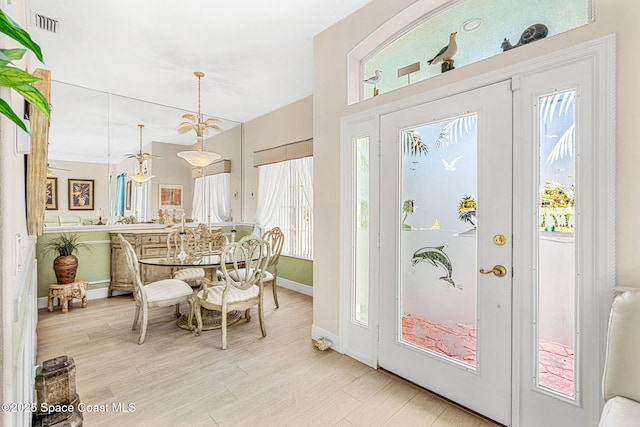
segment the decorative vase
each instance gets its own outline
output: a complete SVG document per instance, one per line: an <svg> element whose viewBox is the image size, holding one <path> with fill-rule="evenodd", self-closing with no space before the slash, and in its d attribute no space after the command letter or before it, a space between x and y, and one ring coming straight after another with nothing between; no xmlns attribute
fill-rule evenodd
<svg viewBox="0 0 640 427"><path fill-rule="evenodd" d="M74 282L78 265L78 259L73 255L69 255L67 256L58 256L54 261L53 266L56 276L58 284L68 284Z"/></svg>

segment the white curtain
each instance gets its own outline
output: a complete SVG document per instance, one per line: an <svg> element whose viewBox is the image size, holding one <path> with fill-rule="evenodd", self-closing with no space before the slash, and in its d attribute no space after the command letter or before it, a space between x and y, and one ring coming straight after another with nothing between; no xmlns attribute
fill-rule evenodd
<svg viewBox="0 0 640 427"><path fill-rule="evenodd" d="M258 199L256 212L254 234L261 235L265 226L272 220L281 204L282 198L285 192L284 185L286 181L286 177L290 167L286 161L258 167L259 178L258 185Z"/></svg>
<svg viewBox="0 0 640 427"><path fill-rule="evenodd" d="M223 173L200 178L196 178L195 182L192 209L192 215L194 219L202 223L208 223L209 219L207 213L209 213L211 223L216 223L223 222L229 219L230 215L230 173Z"/></svg>
<svg viewBox="0 0 640 427"><path fill-rule="evenodd" d="M301 159L293 160L292 164L296 171L298 177L300 181L304 196L313 211L313 157L306 157Z"/></svg>

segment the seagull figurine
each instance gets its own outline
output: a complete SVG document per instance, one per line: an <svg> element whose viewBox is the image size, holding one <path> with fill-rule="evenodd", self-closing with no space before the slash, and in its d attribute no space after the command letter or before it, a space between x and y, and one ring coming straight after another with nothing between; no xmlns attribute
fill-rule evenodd
<svg viewBox="0 0 640 427"><path fill-rule="evenodd" d="M375 75L363 80L364 83L374 85L374 96L377 96L378 94L377 84L381 82L382 78L382 71L380 70L375 70Z"/></svg>
<svg viewBox="0 0 640 427"><path fill-rule="evenodd" d="M376 85L381 82L382 78L382 71L378 70L375 70L375 75L363 80L364 83Z"/></svg>
<svg viewBox="0 0 640 427"><path fill-rule="evenodd" d="M442 61L443 62L452 61L452 57L456 54L457 50L457 46L455 38L458 32L454 32L450 34L449 43L438 52L432 59L428 61L429 66L430 65L436 64Z"/></svg>

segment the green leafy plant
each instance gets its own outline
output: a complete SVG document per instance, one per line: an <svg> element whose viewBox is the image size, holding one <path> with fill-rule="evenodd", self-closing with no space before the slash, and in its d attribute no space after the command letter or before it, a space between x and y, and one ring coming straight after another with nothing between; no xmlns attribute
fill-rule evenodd
<svg viewBox="0 0 640 427"><path fill-rule="evenodd" d="M0 86L8 87L13 89L32 105L42 111L46 116L50 115L49 103L42 93L30 84L40 79L15 66L12 62L22 59L27 49L17 48L12 49L0 49ZM0 32L13 39L34 53L38 60L43 61L42 53L40 47L31 38L29 34L0 10ZM30 133L24 123L5 100L0 99L0 113L7 117L27 133Z"/></svg>
<svg viewBox="0 0 640 427"><path fill-rule="evenodd" d="M87 244L82 242L78 242L79 236L76 234L72 234L62 233L60 236L56 237L45 243L44 248L45 250L53 252L62 256L66 256L73 255L78 249L83 248L88 248Z"/></svg>

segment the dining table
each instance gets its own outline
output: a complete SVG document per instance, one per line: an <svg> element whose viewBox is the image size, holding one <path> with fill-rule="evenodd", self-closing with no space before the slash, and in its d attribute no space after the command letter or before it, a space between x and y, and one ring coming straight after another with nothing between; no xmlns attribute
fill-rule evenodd
<svg viewBox="0 0 640 427"><path fill-rule="evenodd" d="M217 280L217 271L222 266L221 257L221 251L214 251L201 254L190 255L179 257L168 257L142 258L138 260L140 264L148 266L179 268L202 268L206 270L211 270L211 277L213 281ZM221 312L214 310L209 310L201 307L201 312L203 324L202 330L211 330L221 328ZM180 316L177 321L177 325L183 329L192 330L196 330L196 319L195 312L191 323L189 323L189 313L185 313ZM243 312L239 311L231 311L227 313L227 326L235 323L241 319ZM198 288L193 292L199 292ZM208 280L205 276L204 280Z"/></svg>

